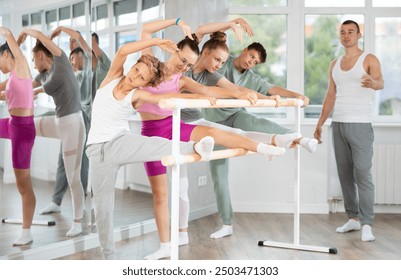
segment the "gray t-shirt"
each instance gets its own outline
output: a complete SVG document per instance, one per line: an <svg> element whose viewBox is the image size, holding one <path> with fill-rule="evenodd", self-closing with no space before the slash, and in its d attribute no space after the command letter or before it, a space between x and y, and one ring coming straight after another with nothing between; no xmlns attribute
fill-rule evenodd
<svg viewBox="0 0 401 280"><path fill-rule="evenodd" d="M79 85L69 60L64 52L62 52L61 56L53 56L53 64L48 72L46 70L35 77L35 81L36 81L42 84L44 89L47 94L53 97L56 108L55 107L56 116L60 118L70 114L79 112L81 110L80 95Z"/></svg>
<svg viewBox="0 0 401 280"><path fill-rule="evenodd" d="M185 71L184 75L192 79L200 84L208 86L216 86L219 80L223 78L224 77L220 74L216 72L215 73L211 73L205 70L205 71L195 74L194 74L192 70L190 70L186 72ZM181 117L183 121L189 122L197 120L202 118L202 115L201 110L197 109L188 108L186 109L181 110Z"/></svg>

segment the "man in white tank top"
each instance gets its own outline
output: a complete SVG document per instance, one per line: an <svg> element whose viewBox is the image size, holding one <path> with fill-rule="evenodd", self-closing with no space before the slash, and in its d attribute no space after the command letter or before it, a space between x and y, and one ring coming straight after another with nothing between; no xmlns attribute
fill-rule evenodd
<svg viewBox="0 0 401 280"><path fill-rule="evenodd" d="M336 233L344 233L356 230L362 229L361 241L375 241L372 231L372 227L374 216L374 187L371 170L372 164L374 135L372 125L373 105L375 90L383 89L384 83L382 76L380 62L373 54L369 54L358 48L358 40L362 37L358 24L350 19L342 23L340 31L340 39L345 51L343 55L331 62L329 70L329 81L323 108L314 134L316 139L321 143L322 126L333 110L332 123L332 134L337 168L343 194L345 210L349 220L342 226L336 229Z"/></svg>

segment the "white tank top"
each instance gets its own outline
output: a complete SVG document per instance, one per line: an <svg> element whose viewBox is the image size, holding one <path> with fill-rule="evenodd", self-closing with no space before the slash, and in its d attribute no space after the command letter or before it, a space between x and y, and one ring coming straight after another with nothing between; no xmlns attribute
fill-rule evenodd
<svg viewBox="0 0 401 280"><path fill-rule="evenodd" d="M131 101L135 89L129 92L129 94L121 100L114 99L113 90L114 88L122 78L122 76L112 81L103 87L98 89L92 105L92 113L91 126L88 137L87 144L88 145L96 143L100 143L109 141L122 131L130 131L128 120L134 111Z"/></svg>
<svg viewBox="0 0 401 280"><path fill-rule="evenodd" d="M336 85L336 98L333 112L332 121L351 123L368 123L372 122L374 95L375 91L370 88L363 88L361 85L361 79L363 75L367 74L364 69L363 63L368 53L363 52L351 70L345 71L341 70L340 64L343 57L343 55L338 58L332 72L333 78Z"/></svg>

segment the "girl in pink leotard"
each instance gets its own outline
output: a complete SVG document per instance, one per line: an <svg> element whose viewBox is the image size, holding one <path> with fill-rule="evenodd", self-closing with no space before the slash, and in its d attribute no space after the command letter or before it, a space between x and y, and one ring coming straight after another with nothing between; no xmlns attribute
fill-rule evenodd
<svg viewBox="0 0 401 280"><path fill-rule="evenodd" d="M0 68L3 73L10 74L8 79L0 83L1 98L7 100L8 110L11 117L0 119L0 138L11 139L12 151L12 162L16 179L17 186L22 198L22 210L23 214L22 231L20 237L12 244L15 246L26 245L33 241L30 230L33 218L36 202L35 194L34 194L30 177L30 168L31 154L36 134L33 118L33 99L34 95L32 87L32 79L27 61L20 49L10 30L4 27L0 27L0 34L6 39L6 43L0 46Z"/></svg>

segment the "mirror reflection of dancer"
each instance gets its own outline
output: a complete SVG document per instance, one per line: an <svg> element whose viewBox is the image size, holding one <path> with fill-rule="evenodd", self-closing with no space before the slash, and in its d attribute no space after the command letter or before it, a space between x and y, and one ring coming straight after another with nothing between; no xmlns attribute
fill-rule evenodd
<svg viewBox="0 0 401 280"><path fill-rule="evenodd" d="M340 31L340 39L345 51L341 57L332 61L329 70L329 81L322 112L315 130L315 138L321 143L322 126L332 112L332 124L333 142L338 173L344 200L345 211L349 219L346 223L336 229L336 233L344 233L356 230L360 230L362 225L361 241L375 241L372 231L372 226L374 218L374 185L372 175L372 165L374 132L372 126L373 104L375 90L383 89L384 85L380 62L377 57L358 48L358 41L362 36L358 23L349 19L342 23Z"/></svg>
<svg viewBox="0 0 401 280"><path fill-rule="evenodd" d="M160 160L164 156L170 155L172 150L171 141L160 137L148 137L131 133L128 122L135 108L146 102L147 103L157 104L160 99L165 98L180 97L176 94L170 94L158 96L137 88L144 86L157 86L165 77L166 67L154 57L143 55L125 76L123 66L128 55L156 45L166 51L170 51L176 47L172 41L153 38L149 40L143 40L126 44L120 47L113 60L109 71L96 93L92 109L92 122L87 143L87 153L90 164L90 180L93 193L96 223L102 252L105 259L115 259L115 247L113 235L113 214L117 171L121 166L132 163ZM213 137L204 137L197 143L192 141L180 143L181 153L186 154L199 153L203 159L208 158L213 149Z"/></svg>
<svg viewBox="0 0 401 280"><path fill-rule="evenodd" d="M20 43L24 42L27 36L35 37L37 41L32 51L35 68L40 72L32 82L34 88L42 85L46 93L52 96L56 106L55 110L56 116L45 116L35 118L35 124L37 136L61 139L64 164L68 183L71 192L73 211L73 223L71 228L66 235L70 237L79 235L82 231L81 221L83 216L84 202L84 193L80 175L82 155L85 141L85 127L82 114L79 86L68 58L64 52L53 42L41 32L33 29L27 29L22 31L18 40Z"/></svg>
<svg viewBox="0 0 401 280"><path fill-rule="evenodd" d="M95 72L94 73L94 80L95 86L93 88L98 89L106 76L111 64L111 62L109 58L105 52L99 47L99 38L98 34L93 32L91 36L92 48L93 53L92 58L92 67ZM96 90L93 90L92 94L92 98L93 100L96 93Z"/></svg>
<svg viewBox="0 0 401 280"><path fill-rule="evenodd" d="M9 78L5 81L0 83L0 91L6 90L1 94L7 102L10 118L0 119L0 138L11 139L12 151L12 161L18 190L21 195L22 201L22 211L23 215L22 230L20 237L12 244L15 246L26 245L33 241L30 230L32 223L36 202L35 195L32 186L30 175L30 166L32 149L34 144L35 136L35 127L33 119L33 101L34 95L32 85L32 79L27 61L10 30L4 27L0 27L0 34L6 39L6 43L0 46L0 69L5 74L10 73Z"/></svg>
<svg viewBox="0 0 401 280"><path fill-rule="evenodd" d="M58 26L52 33L50 37L52 39L55 37L60 35L62 31L70 36L70 47L75 47L70 54L70 61L79 84L82 112L85 127L85 138L89 130L90 124L91 106L92 102L91 91L92 73L90 59L92 52L89 46L79 32L66 27ZM38 212L41 214L49 214L59 212L61 211L61 206L64 195L68 188L68 183L64 165L62 148L60 147L57 170L56 175L56 179L51 203L43 209ZM83 187L84 195L86 195L88 182L88 176L89 162L84 149L82 157L81 168L81 182ZM44 115L48 116L51 114L47 113Z"/></svg>

